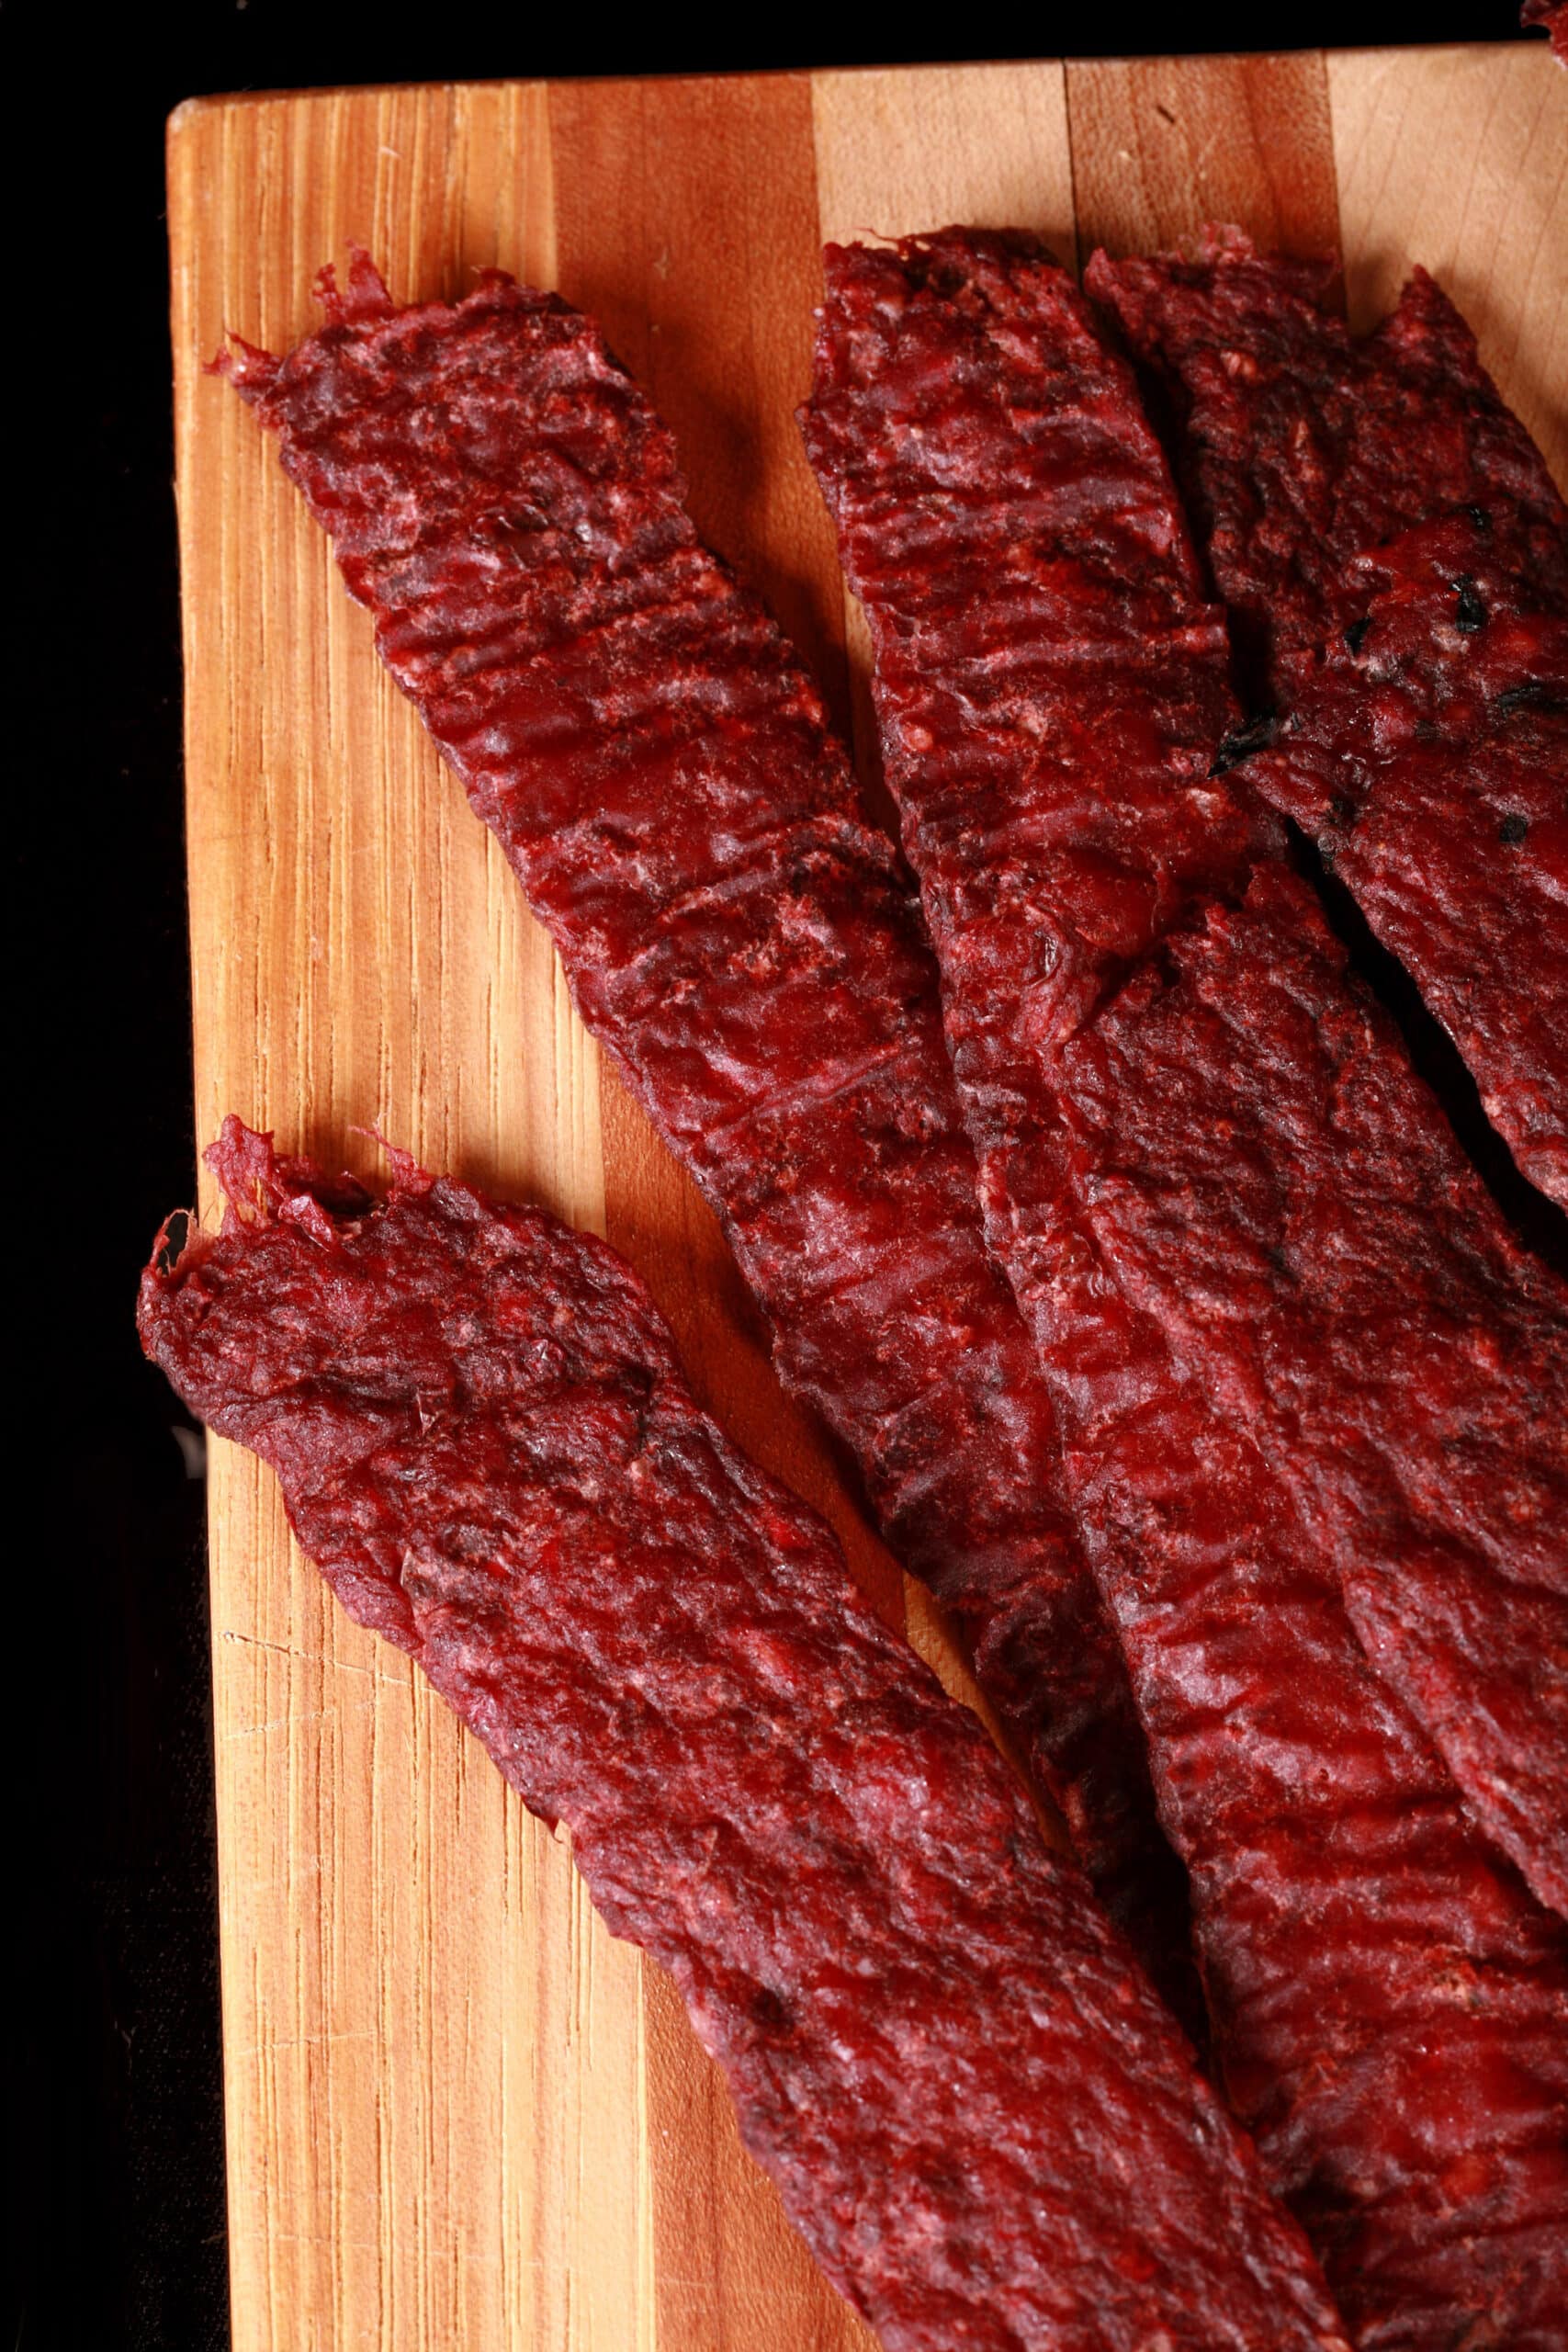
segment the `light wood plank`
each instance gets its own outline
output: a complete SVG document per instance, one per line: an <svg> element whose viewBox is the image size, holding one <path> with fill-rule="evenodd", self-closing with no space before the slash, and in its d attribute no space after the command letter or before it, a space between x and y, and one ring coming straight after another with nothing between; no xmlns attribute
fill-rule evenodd
<svg viewBox="0 0 1568 2352"><path fill-rule="evenodd" d="M1074 220L1063 67L1056 62L827 72L813 77L813 100L822 236L832 243L901 236L952 224L1032 230L1069 262L1074 256Z"/></svg>
<svg viewBox="0 0 1568 2352"><path fill-rule="evenodd" d="M1477 334L1483 357L1505 396L1534 435L1561 486L1568 487L1568 80L1543 43L1336 53L1327 62L1350 323L1367 330L1391 308L1413 264L1421 263L1444 285Z"/></svg>
<svg viewBox="0 0 1568 2352"><path fill-rule="evenodd" d="M228 325L279 347L309 325L311 273L355 235L373 244L400 288L454 294L495 261L547 280L554 270L545 93L520 87L277 98L184 110L170 136L198 1122L206 1135L228 1108L372 1170L377 1154L348 1129L371 1119L428 1158L604 1227L596 1056L571 1020L547 944L526 919L502 863L372 656L368 617L347 604L319 534L233 394L198 372ZM652 2342L650 2226L637 1962L592 1919L561 1845L536 1826L411 1667L338 1614L315 1573L291 1555L273 1487L251 1458L214 1446L211 1543L234 2335L237 2346L635 2346Z"/></svg>

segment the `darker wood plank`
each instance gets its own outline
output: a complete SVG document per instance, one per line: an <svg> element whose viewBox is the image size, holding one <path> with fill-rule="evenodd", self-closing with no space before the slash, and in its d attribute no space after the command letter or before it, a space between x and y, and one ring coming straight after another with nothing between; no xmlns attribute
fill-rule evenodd
<svg viewBox="0 0 1568 2352"><path fill-rule="evenodd" d="M557 85L550 95L559 291L601 319L612 346L646 389L675 434L690 480L693 508L702 534L757 584L835 703L842 700L841 590L829 523L803 453L794 413L810 387L812 311L821 294L811 91L805 75Z"/></svg>
<svg viewBox="0 0 1568 2352"><path fill-rule="evenodd" d="M1304 256L1339 254L1339 224L1326 77L1321 51L1292 54L1088 62L1066 66L1067 107L1079 251L1085 261L1097 245L1119 254L1178 245L1209 221L1235 223L1269 248Z"/></svg>

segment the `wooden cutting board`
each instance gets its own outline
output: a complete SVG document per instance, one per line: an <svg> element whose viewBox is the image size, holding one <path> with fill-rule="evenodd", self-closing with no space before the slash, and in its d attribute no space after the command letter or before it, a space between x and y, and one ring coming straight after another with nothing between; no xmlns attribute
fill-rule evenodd
<svg viewBox="0 0 1568 2352"><path fill-rule="evenodd" d="M1563 478L1568 435L1568 82L1539 45L1168 62L1007 64L733 79L374 89L193 101L169 133L197 1120L204 1139L230 1109L340 1163L375 1173L371 1124L428 1160L609 1234L651 1281L703 1396L743 1445L828 1511L878 1602L963 1689L942 1627L869 1532L820 1430L782 1395L716 1226L579 1026L547 943L525 912L502 860L373 658L369 617L348 605L319 534L233 394L201 371L228 329L281 349L311 324L311 274L356 238L373 249L398 298L455 296L494 264L592 308L677 432L703 529L761 582L849 724L865 710L829 530L796 440L823 238L966 221L1035 227L1064 254L1155 247L1219 217L1295 252L1342 251L1353 321L1370 324L1417 258L1439 273L1478 330L1486 360ZM560 1841L534 1823L403 1658L346 1623L290 1544L272 1481L246 1454L213 1444L210 1528L231 2241L235 2351L774 2352L871 2342L815 2270L738 2141L726 2099L664 1977L599 1928Z"/></svg>

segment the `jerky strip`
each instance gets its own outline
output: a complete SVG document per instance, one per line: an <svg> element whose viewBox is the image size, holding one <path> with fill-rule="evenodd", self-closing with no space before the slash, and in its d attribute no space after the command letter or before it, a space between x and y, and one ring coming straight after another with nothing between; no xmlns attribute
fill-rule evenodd
<svg viewBox="0 0 1568 2352"><path fill-rule="evenodd" d="M1540 454L1482 368L1471 331L1432 279L1419 272L1383 326L1359 343L1321 305L1326 273L1309 265L1259 256L1236 232L1210 232L1200 259L1093 260L1088 279L1175 396L1196 508L1220 593L1231 602L1284 721L1272 749L1248 764L1247 781L1316 838L1380 938L1404 964L1474 1073L1487 1112L1533 1182L1568 1204L1568 516Z"/></svg>
<svg viewBox="0 0 1568 2352"><path fill-rule="evenodd" d="M1362 2345L1558 2346L1568 2297L1568 1971L1562 1930L1487 1847L1392 1675L1374 1673L1345 1608L1419 1535L1403 1465L1360 1459L1406 1431L1465 1479L1483 1457L1530 1523L1511 1396L1492 1394L1511 1299L1499 1267L1483 1340L1453 1255L1435 1260L1427 1225L1481 1214L1466 1178L1427 1159L1435 1119L1371 1009L1350 995L1313 899L1280 858L1277 823L1211 775L1213 747L1233 722L1223 626L1204 598L1168 475L1124 368L1104 346L1076 288L1031 240L950 231L885 252L831 249L807 440L872 635L886 763L944 976L944 1009L991 1223L1058 1399L1067 1480L1133 1668L1167 1822L1191 1871L1200 1949L1226 2085L1312 2235ZM1337 1436L1363 1555L1323 1500ZM1328 1351L1306 1265L1339 1282L1345 1308ZM1389 1250L1413 1316L1406 1347L1387 1351ZM1453 1285L1453 1325L1433 1329L1420 1284L1435 1261ZM1348 1387L1338 1432L1309 1429L1300 1403ZM1390 1121L1412 1138L1391 1160Z"/></svg>
<svg viewBox="0 0 1568 2352"><path fill-rule="evenodd" d="M1073 1114L1146 1204L1136 1217L1103 1195L1091 1204L1172 1342L1257 1428L1332 1550L1361 1637L1435 1735L1471 1804L1547 1901L1568 1901L1568 1289L1518 1251L1384 1017L1342 977L1340 954L1255 806L1208 758L1232 718L1220 619L1203 604L1163 460L1086 311L1064 288L1016 356L995 328L939 291L915 306L906 350L896 318L845 364L849 427L827 470L845 480L862 442L889 462L861 492L852 558L891 607L881 662L919 730L929 691L947 734L892 747L913 778L912 824L931 833L916 856L935 933L997 900L1008 909L1009 987L978 991L967 971L950 981L950 1027L978 1061L962 1076L983 1158L1020 1123L1019 1100L1087 1091ZM1136 1087L1137 1038L1119 1043L1113 1080L1096 1075L1093 1031L1141 1022L1172 989L1190 994L1194 1053ZM990 366L991 407L970 396L935 438L915 376L934 322L953 364ZM970 465L984 425L999 476L981 504L975 481L950 494L941 471L953 448ZM897 560L887 508L912 500L916 546L953 544L943 570ZM1160 1211L1143 1170L1159 1159L1168 1193L1184 1179L1193 1198L1179 1218ZM881 420L873 374L899 370L904 414ZM1297 1016L1267 978L1276 960L1309 992ZM1130 1099L1108 1118L1108 1083ZM1008 1192L1029 1184L1027 1154Z"/></svg>
<svg viewBox="0 0 1568 2352"><path fill-rule="evenodd" d="M691 1396L667 1330L636 1274L602 1242L422 1172L402 1156L384 1205L229 1121L210 1156L231 1203L220 1238L194 1232L172 1267L161 1247L141 1282L142 1342L194 1411L276 1469L294 1531L351 1614L409 1650L536 1815L570 1826L575 1860L606 1923L671 1969L703 2041L726 2071L746 2138L823 2267L895 2352L1168 2346L1349 2352L1304 2243L1264 2189L1255 2153L1197 2075L1189 2051L1074 1865L1044 1846L1019 1789L978 1726L865 1605L826 1525L732 1448Z"/></svg>
<svg viewBox="0 0 1568 2352"><path fill-rule="evenodd" d="M861 820L853 779L812 684L758 600L695 540L670 435L585 317L494 272L463 303L397 310L362 254L343 294L323 276L330 324L281 362L244 348L230 368L333 542L348 587L376 616L378 647L492 829L561 955L578 1007L720 1216L742 1272L768 1317L780 1375L814 1404L856 1458L887 1541L962 1623L983 1687L1066 1817L1080 1858L1168 1991L1193 2014L1185 1887L1158 1828L1123 1663L1060 1501L1053 1412L1012 1298L986 1253L975 1179L942 1041L935 972L891 847Z"/></svg>

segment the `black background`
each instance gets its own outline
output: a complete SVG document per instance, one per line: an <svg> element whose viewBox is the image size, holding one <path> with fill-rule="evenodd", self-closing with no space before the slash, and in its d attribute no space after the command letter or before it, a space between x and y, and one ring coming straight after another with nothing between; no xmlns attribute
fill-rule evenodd
<svg viewBox="0 0 1568 2352"><path fill-rule="evenodd" d="M10 237L3 561L8 596L12 1000L25 1119L13 1123L8 1265L22 1288L13 1342L12 1559L6 1577L10 1761L6 1944L19 1963L6 2017L8 2243L2 2352L160 2347L194 2352L228 2343L202 1494L174 1433L186 1418L137 1352L130 1318L136 1274L163 1213L192 1196L194 1164L180 789L180 684L163 181L164 119L186 96L249 86L895 62L955 53L935 17L861 15L858 41L843 8L790 12L764 34L761 11L672 12L347 7L324 0L222 0L181 10L2 5ZM1118 43L1123 52L1513 37L1508 0L1466 8L1277 2L1263 14L1206 10L987 16L978 54L1021 56Z"/></svg>

